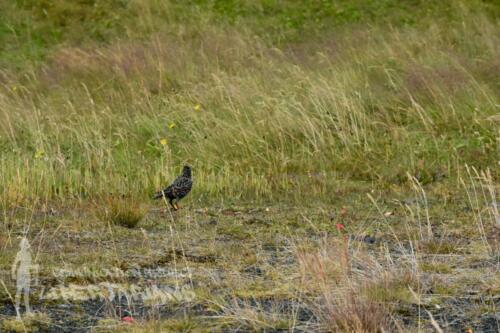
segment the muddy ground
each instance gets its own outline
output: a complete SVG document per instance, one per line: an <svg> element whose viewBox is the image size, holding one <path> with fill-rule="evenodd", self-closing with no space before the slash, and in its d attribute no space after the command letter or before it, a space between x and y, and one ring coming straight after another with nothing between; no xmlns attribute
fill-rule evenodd
<svg viewBox="0 0 500 333"><path fill-rule="evenodd" d="M385 200L377 209L363 201L350 206L345 205L298 208L283 206L185 208L177 212L150 207L144 219L134 229L103 222L92 207L69 209L53 208L28 211L18 208L5 213L0 241L2 251L1 264L0 317L2 331L15 331L15 282L10 275L11 265L19 249L20 238L27 226L33 260L39 267L38 273L33 273L30 297L32 309L38 316L19 330L47 332L138 331L294 331L298 332L338 330L325 319L321 304L321 286L316 287L318 274L304 259L332 250L332 254L321 257L321 264L334 267L339 260L335 249L346 247L346 272L324 270L332 289L355 285L363 299L369 298L382 306L394 329L406 331L430 331L437 325L446 331L500 332L500 258L498 252L498 229L485 223L487 238L482 237L473 223L463 227L473 213L460 206L446 220L441 214L446 208L437 201L428 203L431 220L432 238L426 232L427 224L410 217L404 207L417 208L418 202L410 201L402 206L400 200Z"/></svg>

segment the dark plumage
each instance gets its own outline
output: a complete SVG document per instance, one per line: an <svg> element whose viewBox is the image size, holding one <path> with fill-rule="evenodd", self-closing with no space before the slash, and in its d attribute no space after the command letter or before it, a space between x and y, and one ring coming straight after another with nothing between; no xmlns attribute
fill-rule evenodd
<svg viewBox="0 0 500 333"><path fill-rule="evenodd" d="M191 168L186 165L183 169L182 174L174 180L174 182L163 190L158 192L154 195L153 199L159 199L164 197L167 199L174 210L178 210L178 201L183 198L191 191L192 185Z"/></svg>

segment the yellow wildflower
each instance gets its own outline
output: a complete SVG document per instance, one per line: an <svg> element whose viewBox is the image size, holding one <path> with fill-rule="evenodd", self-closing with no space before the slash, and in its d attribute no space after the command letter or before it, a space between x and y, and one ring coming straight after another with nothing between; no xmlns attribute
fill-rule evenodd
<svg viewBox="0 0 500 333"><path fill-rule="evenodd" d="M163 146L167 145L168 142L166 138L162 138L161 140L160 138L160 144Z"/></svg>
<svg viewBox="0 0 500 333"><path fill-rule="evenodd" d="M39 149L39 150L36 151L34 157L37 159L44 157L45 153L44 150Z"/></svg>
<svg viewBox="0 0 500 333"><path fill-rule="evenodd" d="M176 124L172 122L173 123L171 123L167 126L171 129L172 129L177 126L176 125Z"/></svg>
<svg viewBox="0 0 500 333"><path fill-rule="evenodd" d="M201 111L202 109L202 108L201 104L197 104L194 106L194 110L197 111Z"/></svg>

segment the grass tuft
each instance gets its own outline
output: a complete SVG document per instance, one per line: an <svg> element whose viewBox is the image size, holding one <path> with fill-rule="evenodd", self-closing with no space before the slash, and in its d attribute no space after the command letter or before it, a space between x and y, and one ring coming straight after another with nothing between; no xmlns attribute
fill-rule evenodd
<svg viewBox="0 0 500 333"><path fill-rule="evenodd" d="M20 332L29 333L43 331L48 329L51 323L51 319L46 313L35 312L24 315L20 320L14 317L6 318L0 321L0 327L4 332L22 333Z"/></svg>
<svg viewBox="0 0 500 333"><path fill-rule="evenodd" d="M137 226L140 221L144 218L145 214L144 208L142 208L140 203L135 200L129 199L117 199L113 198L108 200L106 207L102 210L100 214L102 219L111 223L117 225L128 228L133 228Z"/></svg>

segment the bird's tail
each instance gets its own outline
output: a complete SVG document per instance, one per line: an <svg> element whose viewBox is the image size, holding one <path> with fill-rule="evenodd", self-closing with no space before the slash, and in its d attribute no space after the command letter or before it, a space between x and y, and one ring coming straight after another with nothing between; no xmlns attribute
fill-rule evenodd
<svg viewBox="0 0 500 333"><path fill-rule="evenodd" d="M153 197L154 200L160 199L162 198L164 194L163 195L163 191L158 191L160 192L156 192Z"/></svg>

